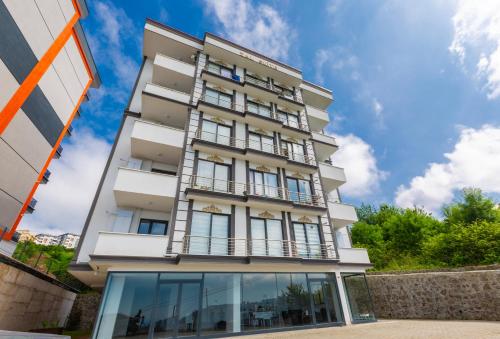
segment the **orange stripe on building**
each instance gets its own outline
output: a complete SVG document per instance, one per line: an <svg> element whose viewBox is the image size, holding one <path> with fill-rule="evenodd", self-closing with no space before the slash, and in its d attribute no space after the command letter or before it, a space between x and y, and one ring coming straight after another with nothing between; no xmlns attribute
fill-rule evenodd
<svg viewBox="0 0 500 339"><path fill-rule="evenodd" d="M0 113L0 134L2 134L15 115L17 113L52 63L73 33L73 27L81 16L77 6L75 13L58 37L54 40L52 44L32 70L14 94Z"/></svg>
<svg viewBox="0 0 500 339"><path fill-rule="evenodd" d="M46 53L42 59L49 54L54 54L46 59L51 61L46 65L40 67L39 72L43 70L39 78L33 77L36 81L34 85L30 84L31 89L17 109L12 114L5 126L2 126L4 112L7 107L2 112L0 116L0 135L17 111L22 105L50 65L72 35L78 50L87 71L89 79L79 99L53 148L38 177L16 219L9 231L4 237L6 240L10 240L15 232L35 193L58 148L65 136L69 127L73 121L81 104L84 99L86 94L94 79L91 69L75 30L74 26L81 16L79 8L75 0L71 0L76 12L64 29ZM42 61L41 59L30 74L30 76ZM21 86L25 85L26 79ZM18 100L23 99L20 96ZM13 97L17 95L17 91Z"/></svg>

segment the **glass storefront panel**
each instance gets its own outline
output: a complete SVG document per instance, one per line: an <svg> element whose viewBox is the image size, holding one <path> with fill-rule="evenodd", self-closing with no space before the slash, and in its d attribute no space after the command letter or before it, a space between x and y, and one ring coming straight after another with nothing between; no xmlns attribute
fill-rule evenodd
<svg viewBox="0 0 500 339"><path fill-rule="evenodd" d="M278 292L277 305L277 310L279 315L280 327L299 326L308 325L312 323L312 314L310 308L310 300L307 282L306 274L299 273L295 274L281 273L277 273L277 288Z"/></svg>
<svg viewBox="0 0 500 339"><path fill-rule="evenodd" d="M345 289L353 322L371 321L375 320L371 298L366 280L365 275L361 273L343 273L342 276Z"/></svg>
<svg viewBox="0 0 500 339"><path fill-rule="evenodd" d="M143 338L147 338L153 310L155 303L155 293L158 273L112 273L106 287L106 294L102 309L100 313L97 338L121 338L126 337Z"/></svg>
<svg viewBox="0 0 500 339"><path fill-rule="evenodd" d="M342 321L342 314L334 275L321 273L316 274L294 273L201 273L183 272L161 273L117 273L110 274L103 298L103 303L98 317L95 338L167 338L200 335L204 336L288 327L305 326L326 323L337 323ZM356 278L347 277L350 293L356 291L361 306Z"/></svg>
<svg viewBox="0 0 500 339"><path fill-rule="evenodd" d="M201 325L200 331L202 335L211 335L219 333L232 333L240 331L240 296L241 292L240 288L241 274L237 273L206 273L204 280L202 296Z"/></svg>
<svg viewBox="0 0 500 339"><path fill-rule="evenodd" d="M242 286L241 317L243 331L266 329L275 327L279 327L279 317L276 306L277 300L276 275L272 273L255 273L248 274L246 273L242 275Z"/></svg>

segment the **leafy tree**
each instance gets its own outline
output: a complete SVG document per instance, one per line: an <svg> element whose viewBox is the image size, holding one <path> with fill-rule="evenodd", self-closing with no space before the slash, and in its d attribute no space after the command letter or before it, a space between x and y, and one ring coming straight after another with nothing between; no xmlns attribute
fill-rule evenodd
<svg viewBox="0 0 500 339"><path fill-rule="evenodd" d="M477 221L486 221L491 222L496 221L500 221L500 212L495 207L495 203L490 199L484 196L480 189L467 188L462 191L462 196L460 200L443 208L443 213L445 217L445 224L450 225L461 223L464 224L471 224Z"/></svg>

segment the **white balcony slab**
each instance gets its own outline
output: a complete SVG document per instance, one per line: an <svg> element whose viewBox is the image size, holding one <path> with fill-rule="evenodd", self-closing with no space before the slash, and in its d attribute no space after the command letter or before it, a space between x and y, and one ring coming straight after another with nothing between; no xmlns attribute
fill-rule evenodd
<svg viewBox="0 0 500 339"><path fill-rule="evenodd" d="M335 202L328 201L328 206L331 219L335 228L339 228L344 227L357 221L358 219L354 206Z"/></svg>
<svg viewBox="0 0 500 339"><path fill-rule="evenodd" d="M159 53L154 57L153 68L153 83L169 88L185 92L189 92L193 85L193 80L195 73L195 67L196 66Z"/></svg>
<svg viewBox="0 0 500 339"><path fill-rule="evenodd" d="M341 263L352 264L365 264L369 265L370 263L369 257L366 249L364 248L338 248L338 252Z"/></svg>
<svg viewBox="0 0 500 339"><path fill-rule="evenodd" d="M157 211L170 212L173 206L174 200L176 194L177 182L178 178L175 176L126 168L119 168L117 176L113 190L117 206L124 207L140 208Z"/></svg>
<svg viewBox="0 0 500 339"><path fill-rule="evenodd" d="M331 136L316 132L312 132L312 138L315 150L319 161L323 161L324 160L329 159L332 154L335 153L338 148L338 146L335 138Z"/></svg>
<svg viewBox="0 0 500 339"><path fill-rule="evenodd" d="M181 157L185 132L184 130L178 129L163 125L142 120L135 120L131 136L131 153L133 157L152 160L173 165L178 165Z"/></svg>
<svg viewBox="0 0 500 339"><path fill-rule="evenodd" d="M100 231L97 240L93 254L96 255L119 256L134 257L164 257L168 243L168 236L152 235L129 233L108 232Z"/></svg>
<svg viewBox="0 0 500 339"><path fill-rule="evenodd" d="M346 178L345 173L343 168L338 167L327 164L323 162L319 162L319 167L325 191L329 193L330 192L346 182Z"/></svg>
<svg viewBox="0 0 500 339"><path fill-rule="evenodd" d="M141 115L144 119L158 122L178 128L184 128L186 120L188 116L188 110L190 102L190 94L154 84L147 83L142 92L142 108Z"/></svg>
<svg viewBox="0 0 500 339"><path fill-rule="evenodd" d="M306 104L326 110L326 108L330 105L333 100L333 95L331 91L320 86L310 83L303 81L300 86L301 90L302 88L302 93L303 99Z"/></svg>
<svg viewBox="0 0 500 339"><path fill-rule="evenodd" d="M326 127L329 122L329 117L328 112L325 111L309 105L306 105L307 117L308 115L309 122L309 126L312 131L319 131Z"/></svg>

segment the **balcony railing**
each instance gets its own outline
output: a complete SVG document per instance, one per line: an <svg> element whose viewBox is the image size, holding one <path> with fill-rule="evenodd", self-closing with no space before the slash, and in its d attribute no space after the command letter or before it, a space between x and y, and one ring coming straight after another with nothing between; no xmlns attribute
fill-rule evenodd
<svg viewBox="0 0 500 339"><path fill-rule="evenodd" d="M237 75L232 72L225 72L222 70L227 69L223 66L222 66L217 69L216 67L210 67L210 64L207 63L203 68L204 71L229 79L239 82L240 82L240 76Z"/></svg>
<svg viewBox="0 0 500 339"><path fill-rule="evenodd" d="M189 188L207 191L217 193L226 193L244 196L255 196L265 198L271 198L283 200L291 202L295 204L317 207L326 207L322 196L317 194L307 194L299 192L290 191L283 187L279 187L250 183L250 184L214 178L193 175L188 177L188 180L185 182Z"/></svg>
<svg viewBox="0 0 500 339"><path fill-rule="evenodd" d="M240 149L248 148L265 152L277 155L280 155L280 149L275 145L270 143L258 142L253 140L249 140L239 139L234 137L226 136L215 133L204 131L201 129L197 129L195 133L194 139L206 141L216 143L222 145L234 147Z"/></svg>
<svg viewBox="0 0 500 339"><path fill-rule="evenodd" d="M262 239L252 239L217 237L193 235L185 235L181 243L175 244L165 253L168 255L177 254L225 256L247 256L270 257L286 257L310 259L337 259L337 257L333 244L310 243L302 243L294 241L284 240Z"/></svg>
<svg viewBox="0 0 500 339"><path fill-rule="evenodd" d="M289 152L288 149L284 148L282 150L282 154L284 155L290 160L294 161L311 165L315 165L317 164L315 158L305 154Z"/></svg>
<svg viewBox="0 0 500 339"><path fill-rule="evenodd" d="M255 78L250 76L246 76L245 79L245 81L252 84L265 89L274 91L270 83L266 81Z"/></svg>

